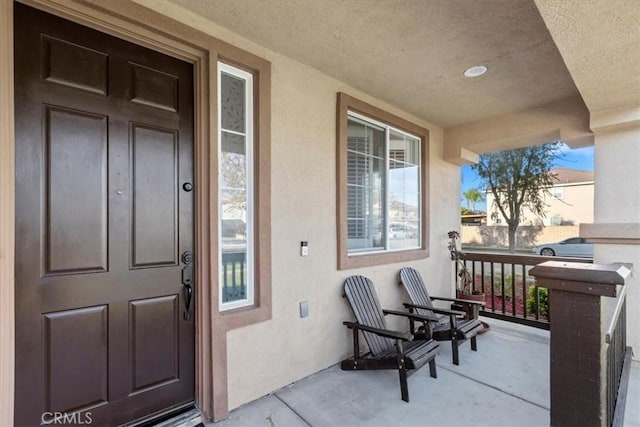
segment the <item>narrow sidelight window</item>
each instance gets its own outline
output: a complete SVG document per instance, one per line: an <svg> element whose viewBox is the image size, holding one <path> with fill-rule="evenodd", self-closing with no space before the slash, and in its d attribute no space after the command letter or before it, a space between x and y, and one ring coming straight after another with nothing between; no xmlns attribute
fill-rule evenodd
<svg viewBox="0 0 640 427"><path fill-rule="evenodd" d="M225 310L254 304L254 267L253 174L254 148L253 137L253 74L219 61L218 66L218 128L219 190L218 199L219 227L219 260L220 264L219 291L220 310Z"/></svg>

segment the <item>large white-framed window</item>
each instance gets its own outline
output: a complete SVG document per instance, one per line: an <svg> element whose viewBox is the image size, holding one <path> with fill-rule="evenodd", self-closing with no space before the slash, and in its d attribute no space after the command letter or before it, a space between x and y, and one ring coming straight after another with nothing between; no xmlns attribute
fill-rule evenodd
<svg viewBox="0 0 640 427"><path fill-rule="evenodd" d="M361 114L349 110L347 121L347 216L348 254L355 255L391 251L397 251L421 248L422 223L421 218L421 139L416 136Z"/></svg>
<svg viewBox="0 0 640 427"><path fill-rule="evenodd" d="M223 62L218 62L218 180L219 254L219 298L221 311L253 305L255 298L254 234L255 234L253 193L254 189L254 165L253 74Z"/></svg>
<svg viewBox="0 0 640 427"><path fill-rule="evenodd" d="M424 128L343 93L339 93L337 113L338 175L337 187L338 203L338 269L345 269L426 258L428 254L428 131Z"/></svg>

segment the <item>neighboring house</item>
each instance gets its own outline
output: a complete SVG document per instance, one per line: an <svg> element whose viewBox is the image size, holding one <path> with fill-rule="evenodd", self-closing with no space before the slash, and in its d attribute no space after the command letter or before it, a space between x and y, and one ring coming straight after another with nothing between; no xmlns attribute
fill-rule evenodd
<svg viewBox="0 0 640 427"><path fill-rule="evenodd" d="M544 193L545 215L541 218L526 208L522 212L521 225L575 225L593 223L594 213L594 172L564 168L557 168L550 171L554 178L555 184L548 190L550 194ZM487 217L487 225L507 225L502 215L494 203L494 195L490 192L486 192L487 209L489 213Z"/></svg>
<svg viewBox="0 0 640 427"><path fill-rule="evenodd" d="M473 225L475 226L486 225L487 219L487 215L485 212L469 214L461 214L461 221L462 225Z"/></svg>
<svg viewBox="0 0 640 427"><path fill-rule="evenodd" d="M0 4L0 426L52 423L52 412L92 413L94 425L125 424L195 403L206 419L225 419L228 411L341 361L352 351L351 334L341 322L354 318L342 296L344 279L360 273L373 279L383 307L398 308L405 297L396 279L400 267L413 266L427 278L433 295L454 295L454 272L447 246L447 231L460 229L460 165L476 162L479 154L561 139L573 147L596 144L595 219L583 233L597 240L595 261L636 263L627 291L628 307L640 306L639 252L640 244L640 139L637 37L637 1L464 1L168 0L164 1L2 0ZM640 311L629 309L627 343L640 355ZM477 65L489 67L486 74L469 79L463 74ZM234 264L221 256L234 248ZM308 316L301 316L300 303L308 303ZM225 292L228 282L242 289Z"/></svg>

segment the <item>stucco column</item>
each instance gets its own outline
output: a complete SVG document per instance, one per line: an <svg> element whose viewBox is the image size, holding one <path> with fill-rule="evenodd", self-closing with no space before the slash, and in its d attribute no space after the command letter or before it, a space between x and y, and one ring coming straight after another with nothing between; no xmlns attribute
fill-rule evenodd
<svg viewBox="0 0 640 427"><path fill-rule="evenodd" d="M634 360L640 360L640 311L633 308L640 306L640 124L637 121L616 126L609 126L601 130L595 129L595 184L594 207L594 224L583 224L580 228L580 235L595 243L594 263L611 263L616 262L633 263L632 273L627 282L628 292L628 306L632 308L628 311L627 343L634 349Z"/></svg>
<svg viewBox="0 0 640 427"><path fill-rule="evenodd" d="M620 389L618 380L628 367L623 364L630 352L622 336L626 323L626 282L630 274L629 265L614 264L610 265L578 263L559 261L548 261L534 267L530 272L541 286L549 289L550 343L550 410L551 426L608 426L617 414L624 414L624 399L620 396L626 396L626 384Z"/></svg>

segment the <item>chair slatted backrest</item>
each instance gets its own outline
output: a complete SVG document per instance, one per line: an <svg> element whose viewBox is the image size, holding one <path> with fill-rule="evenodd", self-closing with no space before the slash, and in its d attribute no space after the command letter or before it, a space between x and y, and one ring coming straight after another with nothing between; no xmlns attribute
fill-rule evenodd
<svg viewBox="0 0 640 427"><path fill-rule="evenodd" d="M350 305L357 322L364 325L382 329L387 329L383 312L374 287L372 281L366 277L357 275L347 278L344 283L344 293ZM393 340L367 332L362 332L373 356L375 356L382 353L395 345Z"/></svg>
<svg viewBox="0 0 640 427"><path fill-rule="evenodd" d="M406 290L412 303L417 305L421 305L429 307L433 307L431 300L425 285L419 272L418 272L413 268L409 267L405 267L400 270L400 279ZM433 316L435 314L430 310L420 309L416 309L416 313L424 315L429 315Z"/></svg>

